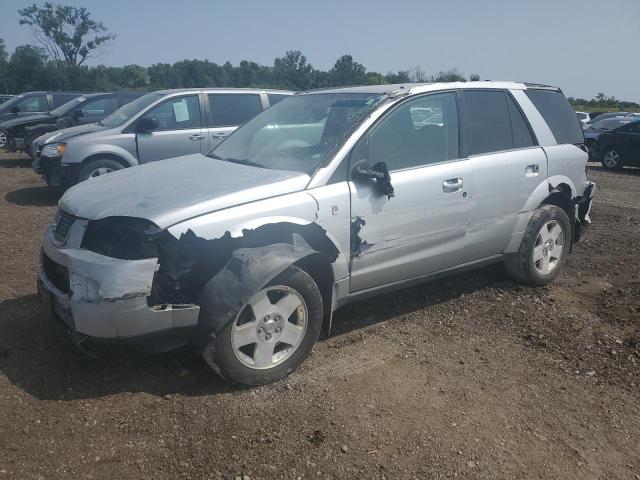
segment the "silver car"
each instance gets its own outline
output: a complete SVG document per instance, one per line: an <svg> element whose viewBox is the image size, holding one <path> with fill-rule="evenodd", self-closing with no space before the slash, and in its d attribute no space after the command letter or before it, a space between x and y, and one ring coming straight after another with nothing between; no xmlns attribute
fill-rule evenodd
<svg viewBox="0 0 640 480"><path fill-rule="evenodd" d="M194 153L206 153L240 125L293 92L276 90L211 88L207 89L186 89L159 91L147 94L121 108L105 119L97 123L68 128L43 135L34 141L31 150L36 155L32 166L35 171L41 174L50 187L65 187L103 174L144 163Z"/></svg>
<svg viewBox="0 0 640 480"><path fill-rule="evenodd" d="M38 284L41 298L71 332L77 345L87 350L96 339L135 343L157 352L191 343L214 370L231 382L250 386L275 381L295 370L309 354L321 331L329 332L333 311L349 302L440 276L492 263L504 262L511 279L530 286L548 285L559 275L564 260L587 226L595 185L586 178L587 155L579 121L562 93L554 87L503 82L470 82L374 86L315 91L291 96L252 119L206 155L193 154L114 173L74 186L62 197L55 220L45 235Z"/></svg>

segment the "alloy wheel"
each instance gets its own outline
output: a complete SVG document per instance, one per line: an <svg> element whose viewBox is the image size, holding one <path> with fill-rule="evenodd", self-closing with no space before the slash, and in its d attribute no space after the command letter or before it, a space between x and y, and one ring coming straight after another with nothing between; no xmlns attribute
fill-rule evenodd
<svg viewBox="0 0 640 480"><path fill-rule="evenodd" d="M550 274L559 266L564 248L564 233L562 225L556 220L550 220L543 225L537 236L533 251L533 259L534 265L538 273L545 276Z"/></svg>
<svg viewBox="0 0 640 480"><path fill-rule="evenodd" d="M620 161L620 156L618 152L614 150L611 150L606 152L603 158L603 163L609 168L614 168L618 166Z"/></svg>
<svg viewBox="0 0 640 480"><path fill-rule="evenodd" d="M231 340L233 351L236 357L244 366L254 369L268 369L281 363L291 356L299 347L305 335L308 323L308 312L307 307L301 295L295 290L286 286L278 285L264 288L250 299L247 305L240 311L233 324L231 334Z"/></svg>

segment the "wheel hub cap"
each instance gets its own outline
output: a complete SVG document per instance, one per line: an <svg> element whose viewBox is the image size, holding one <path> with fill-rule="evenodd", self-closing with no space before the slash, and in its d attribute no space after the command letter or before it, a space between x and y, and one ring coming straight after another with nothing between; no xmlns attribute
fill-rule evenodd
<svg viewBox="0 0 640 480"><path fill-rule="evenodd" d="M562 253L564 246L564 236L562 226L557 220L552 220L544 224L537 236L533 251L533 260L536 270L543 275L547 275L554 271L558 266L562 257Z"/></svg>

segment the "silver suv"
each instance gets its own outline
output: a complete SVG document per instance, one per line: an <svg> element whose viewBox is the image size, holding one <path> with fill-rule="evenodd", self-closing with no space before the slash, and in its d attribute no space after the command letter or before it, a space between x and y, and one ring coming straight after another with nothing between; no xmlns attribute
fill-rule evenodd
<svg viewBox="0 0 640 480"><path fill-rule="evenodd" d="M62 197L55 220L45 235L38 283L40 295L72 333L76 344L86 349L95 338L137 343L151 350L165 350L191 342L213 369L233 383L253 385L276 381L296 369L308 355L323 329L328 333L334 311L346 303L446 274L501 261L513 280L527 285L544 286L556 279L572 246L587 225L595 185L586 178L587 155L579 122L559 88L504 82L472 82L416 85L388 85L316 91L290 96L245 124L206 156L194 154L114 173L73 187Z"/></svg>
<svg viewBox="0 0 640 480"><path fill-rule="evenodd" d="M50 187L68 186L109 172L152 161L194 153L205 153L242 124L292 92L275 90L210 88L206 89L185 89L160 91L147 94L121 108L105 119L97 123L69 128L43 135L34 141L31 150L36 156L32 166L35 171L41 174Z"/></svg>

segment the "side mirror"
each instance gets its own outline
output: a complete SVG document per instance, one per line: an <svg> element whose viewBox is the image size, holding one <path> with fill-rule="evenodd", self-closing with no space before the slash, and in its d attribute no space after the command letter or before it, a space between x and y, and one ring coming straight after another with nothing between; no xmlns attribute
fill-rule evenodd
<svg viewBox="0 0 640 480"><path fill-rule="evenodd" d="M390 180L390 176L387 165L383 162L379 162L371 166L367 160L361 160L353 166L351 174L354 181L359 181L363 182L373 179L376 183L376 188L380 195L386 195L389 199L394 196L394 190Z"/></svg>
<svg viewBox="0 0 640 480"><path fill-rule="evenodd" d="M11 109L11 113L16 114L20 112L20 108L17 106L13 106Z"/></svg>
<svg viewBox="0 0 640 480"><path fill-rule="evenodd" d="M79 110L74 110L71 114L71 118L76 121L81 117L82 117L82 110L78 109Z"/></svg>
<svg viewBox="0 0 640 480"><path fill-rule="evenodd" d="M136 133L146 133L154 131L158 128L158 122L156 118L150 117L143 117L139 119L136 125Z"/></svg>

